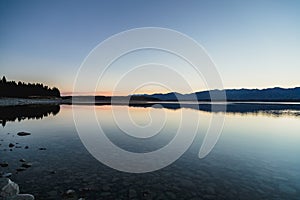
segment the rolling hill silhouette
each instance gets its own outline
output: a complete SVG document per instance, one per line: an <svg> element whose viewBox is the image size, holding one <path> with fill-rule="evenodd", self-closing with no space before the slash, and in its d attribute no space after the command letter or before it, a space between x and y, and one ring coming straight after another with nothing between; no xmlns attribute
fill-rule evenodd
<svg viewBox="0 0 300 200"><path fill-rule="evenodd" d="M211 101L210 94L215 94L215 96L222 96L221 93L225 92L226 96L226 99L221 98L215 100L222 101L259 101L270 102L275 101L273 102L284 101L292 101L290 102L300 101L300 87L286 89L277 87L273 88L263 89L237 89L217 90L205 91L187 94L182 94L173 92L164 94L155 94L149 95L145 94L140 96L150 97L158 99L162 101L175 101L179 100L188 101L194 100L203 101Z"/></svg>

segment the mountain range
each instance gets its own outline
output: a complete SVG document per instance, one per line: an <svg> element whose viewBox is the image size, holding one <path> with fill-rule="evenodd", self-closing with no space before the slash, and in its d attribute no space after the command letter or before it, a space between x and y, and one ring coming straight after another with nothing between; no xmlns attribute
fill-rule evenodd
<svg viewBox="0 0 300 200"><path fill-rule="evenodd" d="M220 101L265 101L269 102L276 101L274 102L283 101L294 101L292 102L300 101L300 87L291 88L287 88L274 87L276 88L258 89L236 89L216 90L204 91L187 94L182 94L174 92L163 94L159 93L148 95L149 94L133 95L134 96L143 96L147 98L154 98L160 101L178 101L176 100L185 101L190 101L194 100L203 101L211 101L210 95L218 97L213 100ZM226 99L224 99L224 95L221 94L226 94Z"/></svg>

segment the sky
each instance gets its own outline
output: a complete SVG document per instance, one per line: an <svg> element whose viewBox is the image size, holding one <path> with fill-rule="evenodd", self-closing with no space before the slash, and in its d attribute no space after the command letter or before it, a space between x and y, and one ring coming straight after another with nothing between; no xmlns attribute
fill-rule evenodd
<svg viewBox="0 0 300 200"><path fill-rule="evenodd" d="M293 87L300 86L299 76L300 72L300 1L294 0L250 1L242 0L238 1L198 0L193 1L149 0L111 0L101 1L57 0L33 1L0 0L0 76L5 75L8 80L19 80L27 82L41 82L52 87L57 86L63 94L71 94L77 71L88 54L101 42L113 35L130 29L144 27L159 27L173 29L189 36L203 46L215 64L223 82L224 88L244 88ZM206 88L203 80L197 79L189 73L188 65L166 53L145 50L120 60L112 66L98 94L112 95L113 84L123 73L135 64L154 62L165 62L170 66L182 71L192 84L194 90L213 89ZM139 86L135 92L143 93L166 92L170 89L153 85ZM114 94L121 95L131 93L128 88L133 88L134 81L126 80ZM176 84L171 75L164 77L174 84L171 88L178 92L187 93L180 83ZM150 78L151 70L160 70L159 66L154 66L146 69ZM141 71L134 75L142 80L146 73ZM91 92L82 87L82 94ZM135 59L141 61L136 63Z"/></svg>

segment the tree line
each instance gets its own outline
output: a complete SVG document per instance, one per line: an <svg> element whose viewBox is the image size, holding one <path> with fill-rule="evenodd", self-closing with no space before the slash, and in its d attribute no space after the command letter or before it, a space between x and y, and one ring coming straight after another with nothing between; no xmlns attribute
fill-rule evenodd
<svg viewBox="0 0 300 200"><path fill-rule="evenodd" d="M14 97L18 98L39 97L60 97L60 93L59 89L55 87L51 88L40 83L25 83L20 81L17 83L14 81L7 81L5 76L3 76L3 77L0 81L0 97Z"/></svg>

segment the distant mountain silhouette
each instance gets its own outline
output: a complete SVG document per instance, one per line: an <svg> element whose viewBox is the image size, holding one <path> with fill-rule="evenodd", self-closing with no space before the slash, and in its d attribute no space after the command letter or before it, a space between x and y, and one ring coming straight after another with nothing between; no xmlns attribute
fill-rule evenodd
<svg viewBox="0 0 300 200"><path fill-rule="evenodd" d="M263 89L237 89L217 90L205 91L188 94L172 93L163 94L141 95L142 96L156 98L162 101L175 101L180 100L187 101L191 100L206 101L211 101L210 94L214 94L217 96L223 96L218 94L225 92L227 98L226 101L269 101L267 102L276 101L274 102L283 101L300 101L300 87L286 89L277 87L273 88ZM222 101L226 100L221 98L215 100Z"/></svg>
<svg viewBox="0 0 300 200"><path fill-rule="evenodd" d="M20 82L20 80L17 84L15 81L7 81L5 77L4 75L3 77L0 81L0 97L24 98L33 97L60 97L60 93L59 89L55 88L50 88L40 83L28 83Z"/></svg>

